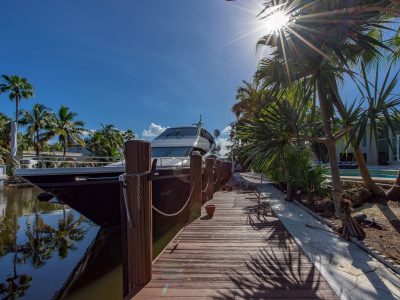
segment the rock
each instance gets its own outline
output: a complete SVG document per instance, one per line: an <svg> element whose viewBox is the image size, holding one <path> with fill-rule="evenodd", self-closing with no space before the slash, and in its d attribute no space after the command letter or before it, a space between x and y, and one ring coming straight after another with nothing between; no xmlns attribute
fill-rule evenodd
<svg viewBox="0 0 400 300"><path fill-rule="evenodd" d="M359 213L354 214L353 217L359 224L363 225L377 229L382 230L383 228L383 226L373 218L372 219L368 218L366 214L364 213L359 212Z"/></svg>
<svg viewBox="0 0 400 300"><path fill-rule="evenodd" d="M365 219L367 219L367 215L363 213L359 212L357 213L355 213L353 217L358 223L360 223L364 222Z"/></svg>

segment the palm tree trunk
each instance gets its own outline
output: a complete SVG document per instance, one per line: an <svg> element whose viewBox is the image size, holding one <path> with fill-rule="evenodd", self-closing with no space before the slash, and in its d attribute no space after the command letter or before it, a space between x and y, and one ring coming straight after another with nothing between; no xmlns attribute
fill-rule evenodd
<svg viewBox="0 0 400 300"><path fill-rule="evenodd" d="M386 197L385 191L379 186L374 182L369 173L369 171L363 154L356 144L355 138L353 137L351 142L355 155L356 159L364 185L370 191L372 195L376 197L385 199Z"/></svg>
<svg viewBox="0 0 400 300"><path fill-rule="evenodd" d="M351 140L351 143L360 172L365 187L370 191L373 196L380 198L386 198L385 191L373 181L370 175L364 156L362 152L359 148L356 141L356 137L354 135ZM335 106L342 119L346 118L345 117L345 110L342 102L336 97L336 93L333 90L332 85L330 88L334 106Z"/></svg>
<svg viewBox="0 0 400 300"><path fill-rule="evenodd" d="M19 105L20 97L18 96L16 96L16 110L15 114L16 112L15 118L17 130L18 130L19 113Z"/></svg>
<svg viewBox="0 0 400 300"><path fill-rule="evenodd" d="M286 197L288 201L292 201L293 200L292 193L293 188L292 185L291 181L289 179L290 176L288 168L285 161L284 168L285 168L286 184Z"/></svg>
<svg viewBox="0 0 400 300"><path fill-rule="evenodd" d="M39 156L40 155L39 151L40 153L39 148L39 130L37 130L36 133L36 156Z"/></svg>
<svg viewBox="0 0 400 300"><path fill-rule="evenodd" d="M357 222L351 217L349 205L343 201L341 185L340 176L336 152L336 142L333 138L330 121L330 113L329 104L323 89L322 82L318 79L317 86L323 125L326 139L327 141L326 145L328 153L331 171L332 189L332 196L334 204L336 216L342 221L342 235L347 239L352 237L359 238L364 238L365 234ZM318 71L317 78L321 78L322 74Z"/></svg>
<svg viewBox="0 0 400 300"><path fill-rule="evenodd" d="M386 195L387 199L400 201L400 170L399 168L398 174L395 181L390 189L388 190Z"/></svg>

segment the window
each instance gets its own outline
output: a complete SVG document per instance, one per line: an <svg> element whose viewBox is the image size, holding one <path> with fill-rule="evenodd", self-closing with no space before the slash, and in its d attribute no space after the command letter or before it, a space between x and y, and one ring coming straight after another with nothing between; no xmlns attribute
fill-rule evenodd
<svg viewBox="0 0 400 300"><path fill-rule="evenodd" d="M198 133L198 128L196 127L183 127L179 128L170 128L166 129L163 133L156 138L157 139L171 139L191 137L196 137Z"/></svg>
<svg viewBox="0 0 400 300"><path fill-rule="evenodd" d="M190 155L192 150L192 147L153 147L152 150L152 157L186 157Z"/></svg>
<svg viewBox="0 0 400 300"><path fill-rule="evenodd" d="M211 135L211 134L206 131L207 130L201 129L201 137L205 138L206 139L212 144L214 143L214 139Z"/></svg>

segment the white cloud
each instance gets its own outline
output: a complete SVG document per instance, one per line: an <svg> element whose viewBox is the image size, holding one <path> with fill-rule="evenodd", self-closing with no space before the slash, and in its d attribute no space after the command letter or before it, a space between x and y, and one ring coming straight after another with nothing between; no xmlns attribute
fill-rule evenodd
<svg viewBox="0 0 400 300"><path fill-rule="evenodd" d="M221 135L224 136L229 136L232 129L233 128L229 125L223 129Z"/></svg>
<svg viewBox="0 0 400 300"><path fill-rule="evenodd" d="M163 127L160 125L154 124L156 123L152 123L149 125L149 129L144 129L142 133L142 136L148 138L155 137L157 136L167 129L167 127Z"/></svg>
<svg viewBox="0 0 400 300"><path fill-rule="evenodd" d="M84 139L88 137L96 131L95 129L86 129L88 130L84 130L82 133L82 136Z"/></svg>
<svg viewBox="0 0 400 300"><path fill-rule="evenodd" d="M221 147L220 154L223 158L224 157L228 154L228 151L227 146L229 146L233 144L226 138L219 138L217 141L217 145L219 145Z"/></svg>

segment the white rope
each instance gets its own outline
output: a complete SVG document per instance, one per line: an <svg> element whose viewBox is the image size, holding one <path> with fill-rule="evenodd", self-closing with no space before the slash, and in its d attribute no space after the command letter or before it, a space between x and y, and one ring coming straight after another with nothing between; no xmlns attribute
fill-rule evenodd
<svg viewBox="0 0 400 300"><path fill-rule="evenodd" d="M151 171L146 171L146 172L135 174L127 174L125 173L119 176L119 181L122 182L122 186L124 202L125 206L126 213L129 226L132 227L134 226L134 221L131 216L130 213L128 203L128 198L126 189L127 187L126 181L126 177L131 177L136 178L136 182L137 202L137 207L139 211L140 209L140 195L141 197L140 190L140 181L141 177L146 176L151 173L149 172Z"/></svg>
<svg viewBox="0 0 400 300"><path fill-rule="evenodd" d="M203 191L202 189L202 193L206 192L208 188L210 182L209 177L207 183L207 184L205 188L204 189Z"/></svg>
<svg viewBox="0 0 400 300"><path fill-rule="evenodd" d="M178 211L174 213L167 213L163 212L157 208L153 205L152 206L153 209L160 214L167 217L173 217L179 215L186 207L190 201L190 200L192 197L193 192L195 188L195 184L193 184L190 194L186 202L182 208Z"/></svg>
<svg viewBox="0 0 400 300"><path fill-rule="evenodd" d="M217 177L213 183L214 185L217 184L218 181L218 176ZM218 175L218 174L217 174Z"/></svg>
<svg viewBox="0 0 400 300"><path fill-rule="evenodd" d="M147 171L147 172L135 174L123 174L119 176L119 182L120 180L123 184L123 193L124 203L126 211L128 223L130 227L134 227L134 221L131 216L130 213L128 203L128 198L126 188L127 187L126 182L126 177L132 177L136 178L136 182L137 184L136 188L137 194L137 206L139 211L140 209L140 178L149 174L150 172L151 171ZM186 207L190 201L195 188L195 184L194 183L190 192L189 196L184 205L180 210L174 213L166 213L157 208L153 205L152 206L153 209L160 214L167 217L173 217L179 215ZM208 185L208 183L206 188L207 190Z"/></svg>

